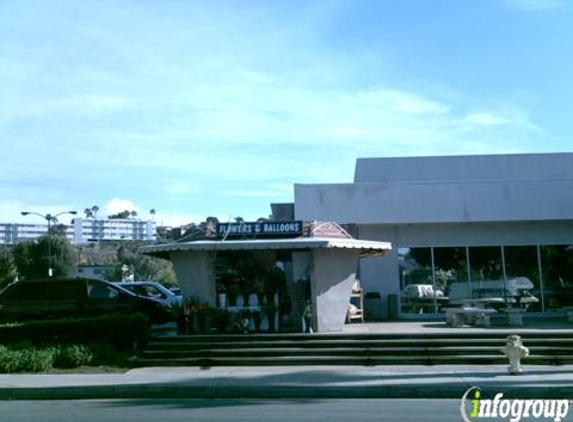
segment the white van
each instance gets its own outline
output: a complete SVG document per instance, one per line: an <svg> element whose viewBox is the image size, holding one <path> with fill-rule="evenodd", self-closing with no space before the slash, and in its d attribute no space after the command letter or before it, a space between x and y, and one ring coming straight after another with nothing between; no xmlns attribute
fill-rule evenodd
<svg viewBox="0 0 573 422"><path fill-rule="evenodd" d="M449 304L454 305L466 305L477 304L490 305L495 307L507 304L514 305L527 308L531 304L539 302L539 299L533 296L530 291L536 286L526 277L516 277L505 281L501 280L472 281L470 291L470 284L466 282L455 282L450 284L448 294Z"/></svg>

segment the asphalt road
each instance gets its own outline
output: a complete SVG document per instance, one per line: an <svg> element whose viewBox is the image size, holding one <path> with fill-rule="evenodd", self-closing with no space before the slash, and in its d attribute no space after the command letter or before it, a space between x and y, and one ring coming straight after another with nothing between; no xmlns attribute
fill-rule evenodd
<svg viewBox="0 0 573 422"><path fill-rule="evenodd" d="M332 400L199 400L195 399L181 400L137 400L42 401L8 401L0 402L0 422L59 422L80 421L84 422L99 421L143 422L148 421L211 422L259 422L325 421L332 422L375 421L418 422L423 421L458 422L462 421L459 409L460 401L437 399L398 400L386 399L348 400L344 399ZM487 422L496 420L490 418Z"/></svg>

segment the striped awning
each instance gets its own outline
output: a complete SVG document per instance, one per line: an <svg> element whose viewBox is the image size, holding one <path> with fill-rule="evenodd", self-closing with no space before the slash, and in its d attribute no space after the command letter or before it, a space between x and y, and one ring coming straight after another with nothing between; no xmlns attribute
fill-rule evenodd
<svg viewBox="0 0 573 422"><path fill-rule="evenodd" d="M166 253L184 251L236 251L259 250L284 250L299 251L317 249L349 249L358 250L361 257L381 256L391 250L391 244L387 242L369 241L356 239L334 238L302 237L289 239L256 239L234 240L202 240L187 242L177 242L166 244L160 244L142 247L140 251L145 254L166 256Z"/></svg>

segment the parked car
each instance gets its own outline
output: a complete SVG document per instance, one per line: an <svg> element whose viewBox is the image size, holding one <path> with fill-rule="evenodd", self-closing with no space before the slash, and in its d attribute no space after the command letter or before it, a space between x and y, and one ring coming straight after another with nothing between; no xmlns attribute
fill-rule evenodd
<svg viewBox="0 0 573 422"><path fill-rule="evenodd" d="M176 305L183 306L183 300L182 296L177 294L160 283L145 281L140 281L138 282L121 282L116 284L133 293L141 297L152 298L161 302L170 307Z"/></svg>
<svg viewBox="0 0 573 422"><path fill-rule="evenodd" d="M139 297L117 285L102 280L82 278L59 278L16 282L7 286L0 294L0 320L16 321L35 318L49 318L91 316L113 313L129 313L140 312L147 316L151 322L159 324L167 322L173 319L170 310L162 303L152 299Z"/></svg>

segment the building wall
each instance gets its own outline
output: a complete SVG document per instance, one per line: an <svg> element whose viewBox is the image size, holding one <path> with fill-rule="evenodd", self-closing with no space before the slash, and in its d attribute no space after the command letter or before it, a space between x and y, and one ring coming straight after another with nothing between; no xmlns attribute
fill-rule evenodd
<svg viewBox="0 0 573 422"><path fill-rule="evenodd" d="M394 250L382 260L362 260L360 274L365 291L376 291L382 294L385 309L388 295L400 295L399 268L399 249L417 247L444 247L532 245L571 245L573 241L573 154L531 154L522 155L361 159L357 163L354 183L342 184L295 185L295 215L297 219L334 221L347 224L358 224L358 238L391 242Z"/></svg>

